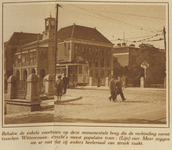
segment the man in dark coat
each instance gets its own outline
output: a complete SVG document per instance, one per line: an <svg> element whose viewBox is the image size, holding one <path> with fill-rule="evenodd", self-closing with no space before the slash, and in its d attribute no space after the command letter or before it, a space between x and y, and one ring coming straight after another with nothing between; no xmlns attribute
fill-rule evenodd
<svg viewBox="0 0 172 150"><path fill-rule="evenodd" d="M109 98L110 102L112 98L113 101L117 100L116 99L116 81L113 75L109 83L109 87L111 96Z"/></svg>
<svg viewBox="0 0 172 150"><path fill-rule="evenodd" d="M64 89L63 94L66 94L68 83L69 85L69 80L66 76L66 74L63 74L63 78L62 79L64 83Z"/></svg>
<svg viewBox="0 0 172 150"><path fill-rule="evenodd" d="M60 76L59 74L58 79L55 84L56 91L57 101L61 101L61 96L63 95L62 91L63 93L64 84L62 80L61 79L61 74Z"/></svg>
<svg viewBox="0 0 172 150"><path fill-rule="evenodd" d="M118 76L118 81L116 83L116 89L117 87L116 93L116 97L119 93L122 99L122 101L125 101L126 99L124 96L122 89L123 85L123 83L120 76L119 78Z"/></svg>

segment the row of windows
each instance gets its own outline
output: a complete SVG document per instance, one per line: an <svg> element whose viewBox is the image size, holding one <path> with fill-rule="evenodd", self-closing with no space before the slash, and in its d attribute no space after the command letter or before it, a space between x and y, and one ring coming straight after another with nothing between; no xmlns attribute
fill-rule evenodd
<svg viewBox="0 0 172 150"><path fill-rule="evenodd" d="M90 68L91 67L95 66L96 67L110 67L111 66L110 59L107 59L105 62L105 59L99 59L95 58L97 59L90 58L88 61L89 63Z"/></svg>
<svg viewBox="0 0 172 150"><path fill-rule="evenodd" d="M93 54L96 55L106 55L104 54L110 55L110 49L100 48L95 47L81 46L76 45L75 48L75 54L87 54L87 53L91 55Z"/></svg>
<svg viewBox="0 0 172 150"><path fill-rule="evenodd" d="M23 55L20 54L15 56L15 63L19 63L23 62L21 63L30 62L36 62L37 60L36 51L28 53L21 54Z"/></svg>

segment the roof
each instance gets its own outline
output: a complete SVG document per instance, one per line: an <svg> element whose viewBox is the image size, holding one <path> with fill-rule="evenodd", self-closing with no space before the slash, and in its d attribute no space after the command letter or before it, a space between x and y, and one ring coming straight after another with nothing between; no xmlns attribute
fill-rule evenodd
<svg viewBox="0 0 172 150"><path fill-rule="evenodd" d="M75 25L74 23L74 25L62 28L58 31L57 35L57 39L61 39L59 40L62 41L66 40L70 38L86 40L98 42L104 42L102 43L112 44L109 40L100 33L96 28L92 28L83 26Z"/></svg>
<svg viewBox="0 0 172 150"><path fill-rule="evenodd" d="M39 35L40 35L40 39L42 39L42 35L40 34L30 33L18 32L14 32L10 39L8 40L7 44L10 45L20 45L20 41L22 40L24 45L25 44L26 44L37 40L38 36Z"/></svg>

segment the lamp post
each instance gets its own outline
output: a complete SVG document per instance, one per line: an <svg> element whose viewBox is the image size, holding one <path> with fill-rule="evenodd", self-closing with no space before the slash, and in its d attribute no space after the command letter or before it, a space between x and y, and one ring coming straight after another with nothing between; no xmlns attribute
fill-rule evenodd
<svg viewBox="0 0 172 150"><path fill-rule="evenodd" d="M141 66L143 69L144 67L144 76L146 79L146 70L149 66L149 65L146 61L142 63Z"/></svg>

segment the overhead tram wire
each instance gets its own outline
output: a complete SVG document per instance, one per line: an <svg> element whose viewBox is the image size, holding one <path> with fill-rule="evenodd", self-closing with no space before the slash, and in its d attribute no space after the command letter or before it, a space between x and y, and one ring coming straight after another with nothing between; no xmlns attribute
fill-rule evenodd
<svg viewBox="0 0 172 150"><path fill-rule="evenodd" d="M138 42L145 41L151 38L153 38L159 35L164 34L162 33L154 35L153 35L141 36L144 37L148 37L150 38L134 41L129 41L127 39L127 42L130 42L128 43L132 42L131 43L135 42L134 43ZM82 20L88 23L92 26L95 27L94 25L90 24L90 22L85 21L83 18L79 17L73 13L72 13L69 11L65 9L65 10L71 14L72 14ZM161 38L159 39L153 40L149 40L150 41L159 41L163 39ZM142 37L133 37L131 38L126 38L126 39L140 38ZM94 16L89 14L81 13L87 15L94 17L96 16ZM157 32L164 32L162 30L158 30ZM107 19L106 20L109 18L104 18L104 17L103 15L103 19ZM118 41L116 40L109 40L112 41ZM78 12L76 11L74 12L80 13L82 12ZM100 17L102 18L102 16ZM100 30L102 30L101 28ZM148 36L152 36L150 37Z"/></svg>
<svg viewBox="0 0 172 150"><path fill-rule="evenodd" d="M153 29L145 27L140 27L142 26L135 25L121 21L115 19L105 16L101 15L97 13L95 13L87 9L82 8L75 5L72 5L78 8L92 13L105 18L112 20L116 22L122 23L128 25L139 28L139 29L143 30L152 31Z"/></svg>
<svg viewBox="0 0 172 150"><path fill-rule="evenodd" d="M152 38L156 37L160 35L163 35L163 33L160 34L152 35L143 36L137 37L126 38L126 40L129 39L134 39L139 38L148 37L149 39ZM110 40L113 41L118 41L120 39L116 39L114 40Z"/></svg>
<svg viewBox="0 0 172 150"><path fill-rule="evenodd" d="M101 9L101 13L102 12L113 13L125 15L133 16L140 17L149 18L158 19L165 20L165 18L155 17L149 16L137 15L133 14L121 13L117 12L103 11ZM92 8L92 11L100 11L100 10L93 10Z"/></svg>
<svg viewBox="0 0 172 150"><path fill-rule="evenodd" d="M92 26L94 29L95 27L95 25L91 24L91 23L84 20L83 18L79 17L73 13L65 9L64 8L65 11L71 14L72 14L85 22L86 22ZM98 29L104 32L108 35L110 33L108 33L104 30L99 28L99 27L96 26L96 29ZM75 12L77 12L76 10ZM95 16L94 15L94 17L95 17Z"/></svg>

